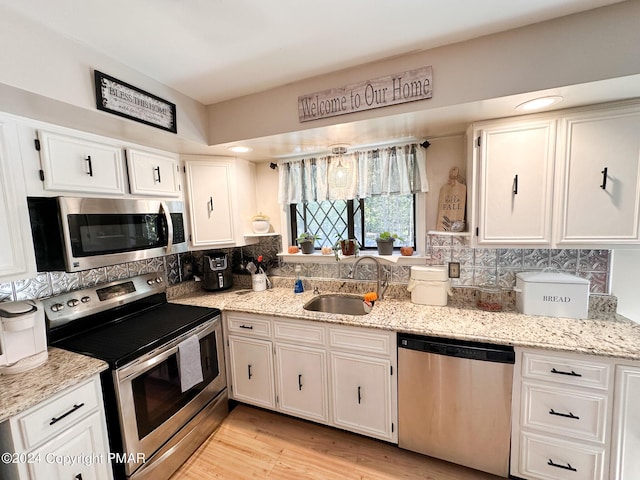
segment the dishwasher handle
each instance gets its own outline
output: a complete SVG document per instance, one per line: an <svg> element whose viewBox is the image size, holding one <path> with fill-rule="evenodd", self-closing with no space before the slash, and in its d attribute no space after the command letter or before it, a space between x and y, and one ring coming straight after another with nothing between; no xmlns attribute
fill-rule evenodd
<svg viewBox="0 0 640 480"><path fill-rule="evenodd" d="M512 346L483 343L434 337L427 337L409 334L398 334L398 348L408 349L428 353L467 359L500 363L511 364L515 364L515 354Z"/></svg>

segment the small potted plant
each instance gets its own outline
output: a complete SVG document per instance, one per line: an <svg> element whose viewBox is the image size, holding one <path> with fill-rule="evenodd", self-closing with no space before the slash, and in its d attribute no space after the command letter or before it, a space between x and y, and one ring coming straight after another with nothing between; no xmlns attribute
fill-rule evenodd
<svg viewBox="0 0 640 480"><path fill-rule="evenodd" d="M343 256L350 256L357 255L359 251L359 245L357 239L343 239L338 234L337 240L333 247L335 252L336 259L339 259L338 252L340 251Z"/></svg>
<svg viewBox="0 0 640 480"><path fill-rule="evenodd" d="M301 234L296 240L296 241L300 247L303 254L312 254L314 251L314 242L319 239L318 235L307 233L306 232Z"/></svg>
<svg viewBox="0 0 640 480"><path fill-rule="evenodd" d="M391 233L387 231L380 233L376 241L379 255L392 255L393 251L393 245L396 239L403 241L405 241L395 233Z"/></svg>

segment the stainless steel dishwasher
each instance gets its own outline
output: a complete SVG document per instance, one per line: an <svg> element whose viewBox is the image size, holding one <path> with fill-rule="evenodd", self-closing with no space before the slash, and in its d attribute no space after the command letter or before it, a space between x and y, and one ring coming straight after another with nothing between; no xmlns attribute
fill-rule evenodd
<svg viewBox="0 0 640 480"><path fill-rule="evenodd" d="M509 466L512 382L515 357L513 347L405 334L398 334L398 425L399 447L508 478Z"/></svg>

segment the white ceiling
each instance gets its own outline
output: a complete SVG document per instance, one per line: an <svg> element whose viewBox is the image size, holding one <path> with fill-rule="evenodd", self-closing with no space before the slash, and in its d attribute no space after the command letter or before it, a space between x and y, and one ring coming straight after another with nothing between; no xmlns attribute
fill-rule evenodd
<svg viewBox="0 0 640 480"><path fill-rule="evenodd" d="M48 28L105 54L206 105L271 88L329 72L377 60L431 48L615 3L622 0L348 0L130 0L0 0L0 5L26 16ZM397 137L400 130L418 135L430 134L425 119L418 114L357 123L349 125L353 138L382 140ZM308 150L307 146L326 145L327 138L335 138L331 129L312 129L300 134L278 136L251 142L254 148L253 159L293 153L297 150ZM431 112L428 123L433 126L434 116L439 116L440 134L459 129L459 123L472 112Z"/></svg>

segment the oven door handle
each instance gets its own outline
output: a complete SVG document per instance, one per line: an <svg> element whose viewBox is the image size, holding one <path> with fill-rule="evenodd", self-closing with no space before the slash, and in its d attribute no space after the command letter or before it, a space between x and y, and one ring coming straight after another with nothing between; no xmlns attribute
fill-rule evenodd
<svg viewBox="0 0 640 480"><path fill-rule="evenodd" d="M164 201L160 202L161 211L165 218L167 229L167 245L165 248L166 253L170 255L173 245L174 238L173 231L173 226L170 212L167 205Z"/></svg>
<svg viewBox="0 0 640 480"><path fill-rule="evenodd" d="M172 342L172 346L168 348L164 347L159 347L167 349L157 353L151 352L147 355L148 358L124 367L117 371L118 382L125 382L145 372L178 352L178 345L187 338L192 335L197 335L199 340L216 331L218 321L214 320L211 324L203 325L198 331L185 334ZM216 335L220 335L219 331Z"/></svg>

